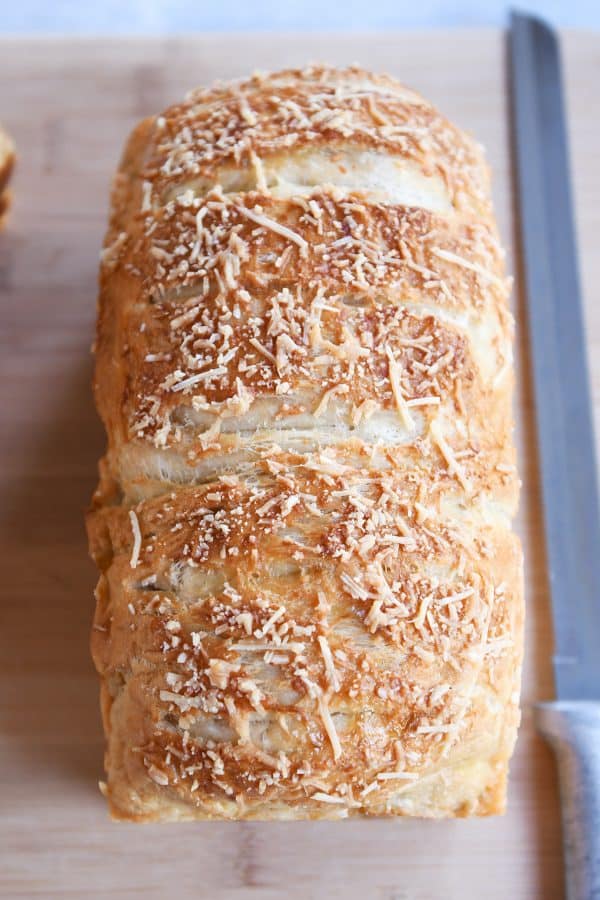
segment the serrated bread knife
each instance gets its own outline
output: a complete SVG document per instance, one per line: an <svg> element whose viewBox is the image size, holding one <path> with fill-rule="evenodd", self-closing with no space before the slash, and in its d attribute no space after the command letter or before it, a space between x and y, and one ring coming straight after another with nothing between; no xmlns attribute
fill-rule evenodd
<svg viewBox="0 0 600 900"><path fill-rule="evenodd" d="M512 12L510 31L510 63L513 131L522 255L533 375L545 537L554 632L554 674L557 699L536 705L536 725L555 751L560 783L567 897L571 900L600 900L600 530L596 464L571 196L559 50L555 34L543 21Z"/></svg>

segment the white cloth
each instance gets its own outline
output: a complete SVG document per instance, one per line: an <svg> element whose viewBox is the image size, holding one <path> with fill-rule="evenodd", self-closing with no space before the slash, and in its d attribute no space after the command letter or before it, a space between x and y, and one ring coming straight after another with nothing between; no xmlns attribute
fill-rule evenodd
<svg viewBox="0 0 600 900"><path fill-rule="evenodd" d="M0 33L161 34L195 31L286 30L344 30L444 28L466 26L501 26L507 22L509 4L503 0L422 0L416 3L399 0L328 0L236 0L128 0L97 0L90 4L69 0L19 0L19 2L0 2ZM525 4L527 11L545 17L554 26L600 28L600 3L596 0L530 0Z"/></svg>

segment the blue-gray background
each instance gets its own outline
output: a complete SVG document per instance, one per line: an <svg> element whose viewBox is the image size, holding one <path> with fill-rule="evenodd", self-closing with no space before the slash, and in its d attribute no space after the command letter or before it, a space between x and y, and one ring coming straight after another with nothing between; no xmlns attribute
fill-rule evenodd
<svg viewBox="0 0 600 900"><path fill-rule="evenodd" d="M473 26L497 26L506 23L509 5L499 0L371 0L239 0L94 0L86 3L82 0L0 0L0 33L158 34L197 31L284 30L344 30ZM600 28L600 0L532 0L522 8L544 16L557 26Z"/></svg>

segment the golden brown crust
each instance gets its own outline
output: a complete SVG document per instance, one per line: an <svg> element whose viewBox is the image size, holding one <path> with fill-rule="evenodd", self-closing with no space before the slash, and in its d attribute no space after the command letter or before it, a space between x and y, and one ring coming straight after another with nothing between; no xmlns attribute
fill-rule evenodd
<svg viewBox="0 0 600 900"><path fill-rule="evenodd" d="M8 189L8 184L14 167L15 159L15 151L14 144L6 133L0 127L0 228L4 224L10 205L10 193Z"/></svg>
<svg viewBox="0 0 600 900"><path fill-rule="evenodd" d="M91 550L101 570L91 651L103 680L102 707L107 738L108 797L114 816L142 821L205 818L335 818L357 815L480 816L503 810L507 768L516 733L522 640L521 548L509 528L519 490L511 437L512 329L503 259L489 202L488 173L479 148L424 101L390 79L353 69L312 67L191 93L185 102L141 123L130 138L114 186L111 220L102 259L95 394L110 440L88 524Z"/></svg>

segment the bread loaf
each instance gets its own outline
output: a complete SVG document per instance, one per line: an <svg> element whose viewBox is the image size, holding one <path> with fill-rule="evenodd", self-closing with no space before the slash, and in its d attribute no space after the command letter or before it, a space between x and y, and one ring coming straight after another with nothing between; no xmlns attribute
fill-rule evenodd
<svg viewBox="0 0 600 900"><path fill-rule="evenodd" d="M114 183L110 224L102 256L95 393L109 441L89 521L91 551L101 570L91 648L101 681L108 779L105 789L113 816L132 820L251 819L314 819L369 815L441 817L490 814L503 811L508 762L516 736L523 621L520 546L510 528L518 493L511 415L513 325L507 302L509 289L491 207L489 177L480 147L420 97L391 79L359 70L313 67L202 89L133 130Z"/></svg>

